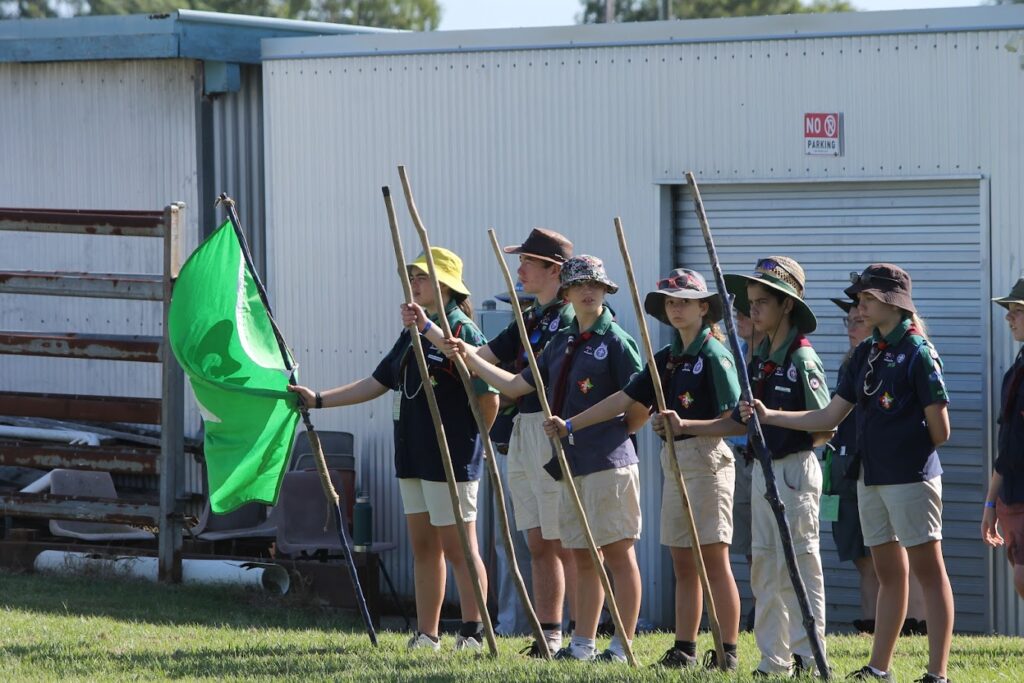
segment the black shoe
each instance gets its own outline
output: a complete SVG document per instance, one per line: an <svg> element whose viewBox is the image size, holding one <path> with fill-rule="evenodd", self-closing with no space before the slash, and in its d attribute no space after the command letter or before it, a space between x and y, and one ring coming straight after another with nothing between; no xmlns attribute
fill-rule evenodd
<svg viewBox="0 0 1024 683"><path fill-rule="evenodd" d="M696 656L690 655L674 647L666 651L662 658L656 664L668 668L685 668L696 665L697 661Z"/></svg>
<svg viewBox="0 0 1024 683"><path fill-rule="evenodd" d="M906 618L899 634L902 636L927 635L927 626L925 620L919 620L912 618Z"/></svg>
<svg viewBox="0 0 1024 683"><path fill-rule="evenodd" d="M815 661L811 658L805 658L801 655L793 654L793 660L794 664L793 669L793 676L819 677L819 673Z"/></svg>
<svg viewBox="0 0 1024 683"><path fill-rule="evenodd" d="M922 678L916 679L914 683L951 683L949 679L945 677L940 677L930 673L926 673Z"/></svg>
<svg viewBox="0 0 1024 683"><path fill-rule="evenodd" d="M727 671L736 671L738 668L738 658L736 654L732 652L725 652L725 664L721 669ZM704 667L708 669L718 669L717 651L713 649L706 652L704 658Z"/></svg>
<svg viewBox="0 0 1024 683"><path fill-rule="evenodd" d="M855 619L852 623L859 633L873 634L875 629L875 620L871 619Z"/></svg>
<svg viewBox="0 0 1024 683"><path fill-rule="evenodd" d="M544 655L539 642L535 640L528 647L520 651L520 654L527 656L525 657L543 659ZM557 651L550 651L551 656L555 655Z"/></svg>
<svg viewBox="0 0 1024 683"><path fill-rule="evenodd" d="M865 666L860 669L849 674L846 678L849 680L891 680L890 674L886 673L881 675L876 673L868 666Z"/></svg>
<svg viewBox="0 0 1024 683"><path fill-rule="evenodd" d="M609 619L598 624L597 635L600 636L611 637L615 635L615 627L613 619Z"/></svg>

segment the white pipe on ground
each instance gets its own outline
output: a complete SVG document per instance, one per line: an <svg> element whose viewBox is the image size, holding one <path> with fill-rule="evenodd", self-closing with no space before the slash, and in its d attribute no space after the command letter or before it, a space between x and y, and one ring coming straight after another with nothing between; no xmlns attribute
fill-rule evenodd
<svg viewBox="0 0 1024 683"><path fill-rule="evenodd" d="M99 435L90 432L73 430L36 428L0 425L0 437L49 441L67 442L72 445L80 445L99 446L101 442Z"/></svg>
<svg viewBox="0 0 1024 683"><path fill-rule="evenodd" d="M182 582L192 584L228 584L238 586L254 586L278 594L286 594L290 587L290 578L286 569L276 564L227 560L183 559L182 564ZM34 562L35 571L65 575L82 574L136 578L156 582L158 578L158 558L138 556L119 556L113 557L87 553L46 550L39 553Z"/></svg>

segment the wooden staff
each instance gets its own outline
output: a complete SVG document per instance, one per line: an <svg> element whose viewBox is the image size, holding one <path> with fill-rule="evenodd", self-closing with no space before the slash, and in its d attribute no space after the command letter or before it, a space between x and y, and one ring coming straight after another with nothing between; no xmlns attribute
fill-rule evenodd
<svg viewBox="0 0 1024 683"><path fill-rule="evenodd" d="M496 658L498 654L495 638L475 561L472 553L459 499L454 470L439 409L430 376L419 332L414 325L409 330L424 392L432 419L444 469L457 529L464 557L473 587L474 596L485 630L485 636L491 656ZM412 304L413 297L406 266L406 262L397 223L397 219L389 189L386 185L382 190L389 220L399 275L403 288L406 304Z"/></svg>
<svg viewBox="0 0 1024 683"><path fill-rule="evenodd" d="M473 378L463 359L456 355L453 360L466 392L484 449L484 455L498 509L497 515L516 589L544 658L549 660L552 654L548 651L546 638L532 604L524 581L518 567L505 503L503 487L487 425L474 398ZM436 276L435 265L428 236L415 203L405 167L400 165L398 169L409 211L414 225L419 236L426 259L430 277L433 283L435 300L441 307L443 300L439 282ZM445 338L451 338L452 332L447 316L442 312L439 316L439 327Z"/></svg>
<svg viewBox="0 0 1024 683"><path fill-rule="evenodd" d="M824 649L817 632L806 589L797 561L789 522L785 515L785 505L780 499L772 462L772 457L767 447L759 418L754 410L747 423L748 441L761 465L766 487L765 498L773 511L779 531L781 544L790 578L801 613L803 625L807 634L815 662L822 679L829 680L831 676ZM688 171L685 175L694 201L694 206L702 231L718 290L724 305L724 319L732 350L737 360L742 356L733 310L733 296L728 293L706 212L694 174ZM747 364L737 362L742 399L752 404L753 398Z"/></svg>
<svg viewBox="0 0 1024 683"><path fill-rule="evenodd" d="M605 570L602 559L594 540L567 460L560 440L555 436L551 440L562 471L564 481L582 526L592 561L599 576L605 593L606 604L611 615L617 632L620 636L627 660L633 668L639 666L631 647L625 636L625 632L609 578ZM532 374L539 402L546 418L551 420L552 414L536 359L533 354L520 305L515 291L515 287L494 230L489 228L488 233L495 254L499 262L509 294L521 340Z"/></svg>
<svg viewBox="0 0 1024 683"><path fill-rule="evenodd" d="M681 500L685 518L691 536L693 555L703 590L719 668L726 669L726 662L721 630L706 570L685 482L676 457L674 436L670 422L665 420L665 440L669 456L671 477L675 481ZM614 223L640 331L659 413L668 410L643 309L641 303L630 256L620 217L614 217Z"/></svg>

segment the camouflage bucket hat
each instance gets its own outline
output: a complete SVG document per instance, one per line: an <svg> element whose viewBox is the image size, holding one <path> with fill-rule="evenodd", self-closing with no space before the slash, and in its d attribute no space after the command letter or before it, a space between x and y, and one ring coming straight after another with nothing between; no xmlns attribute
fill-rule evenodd
<svg viewBox="0 0 1024 683"><path fill-rule="evenodd" d="M590 281L597 282L604 285L610 295L618 292L618 286L607 277L602 259L589 255L580 255L569 259L562 265L560 276L560 290L563 294L566 289L574 284Z"/></svg>

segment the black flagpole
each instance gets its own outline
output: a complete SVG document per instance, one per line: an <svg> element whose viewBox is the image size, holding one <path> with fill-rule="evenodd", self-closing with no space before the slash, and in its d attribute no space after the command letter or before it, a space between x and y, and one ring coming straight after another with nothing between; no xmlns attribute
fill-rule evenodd
<svg viewBox="0 0 1024 683"><path fill-rule="evenodd" d="M329 504L333 502L333 516L338 530L351 583L354 589L357 603L365 625L369 639L374 646L378 645L376 634L354 562L353 553L343 510L344 502L343 491L337 490L331 485L319 439L311 420L308 408L300 398L298 403L302 419L307 431L310 444L314 451ZM225 205L249 272L252 276L261 300L266 310L286 368L290 373L289 383L296 383L295 369L288 347L273 316L266 290L256 269L236 212L234 200L222 192L216 201ZM336 495L331 496L329 491Z"/></svg>

